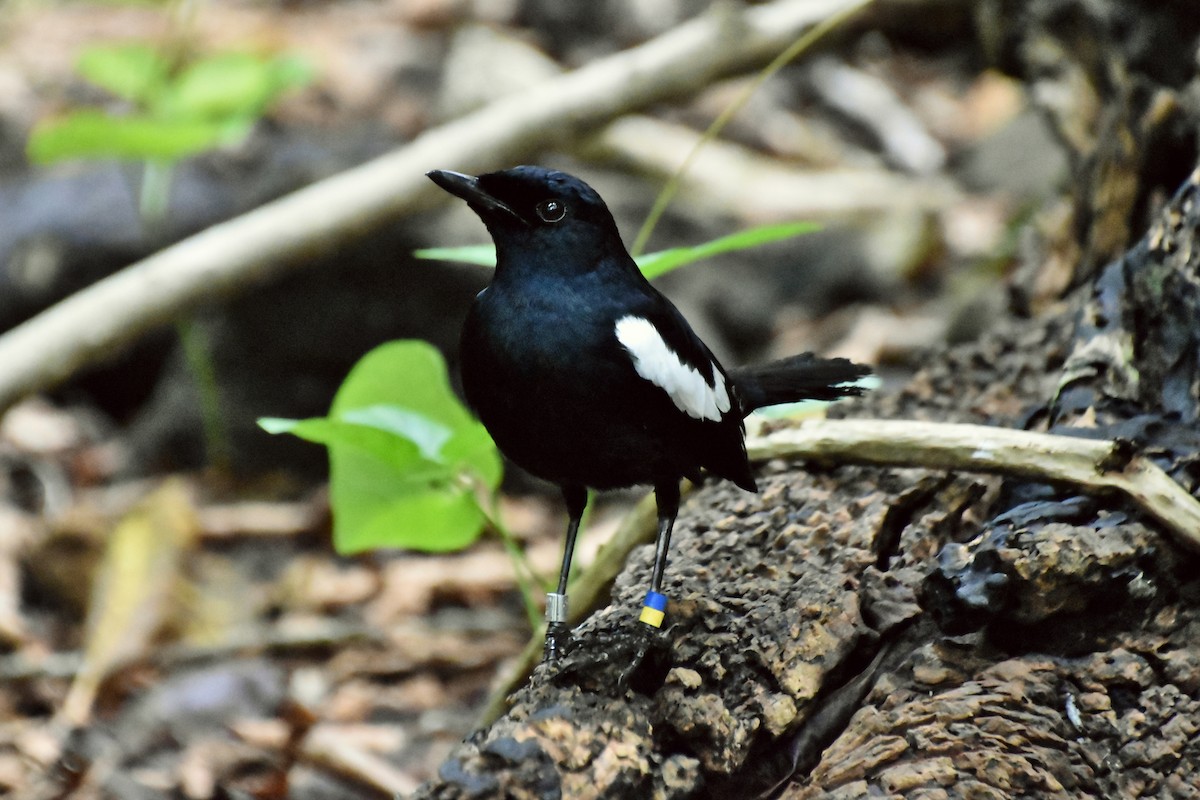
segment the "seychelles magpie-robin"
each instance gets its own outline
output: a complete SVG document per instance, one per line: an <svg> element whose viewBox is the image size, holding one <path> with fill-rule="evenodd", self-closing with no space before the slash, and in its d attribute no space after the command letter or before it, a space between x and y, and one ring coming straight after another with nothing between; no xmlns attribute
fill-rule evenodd
<svg viewBox="0 0 1200 800"><path fill-rule="evenodd" d="M584 182L563 172L524 166L474 177L438 169L427 174L439 187L465 200L485 224L496 245L497 263L492 283L475 299L462 330L460 359L464 395L501 450L519 467L560 487L570 516L557 592L548 594L545 657L554 659L567 643L566 591L575 540L587 499L586 488L606 489L651 483L659 510L656 549L650 588L640 620L657 629L663 622L666 600L661 591L670 536L679 505L681 477L697 480L704 470L756 492L744 442L743 417L756 408L804 399L829 400L862 392L854 383L870 369L843 359L820 359L808 353L757 367L725 370L672 303L650 285L624 247L613 218L600 196Z"/></svg>

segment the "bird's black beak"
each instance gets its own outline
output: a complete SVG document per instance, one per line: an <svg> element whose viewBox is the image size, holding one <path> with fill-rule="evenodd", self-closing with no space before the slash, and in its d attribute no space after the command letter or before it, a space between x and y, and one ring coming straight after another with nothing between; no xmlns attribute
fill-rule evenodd
<svg viewBox="0 0 1200 800"><path fill-rule="evenodd" d="M498 214L506 214L517 220L524 222L519 215L509 206L487 192L480 186L478 178L464 174L446 170L432 170L426 174L432 181L445 191L466 201L470 207L486 221Z"/></svg>

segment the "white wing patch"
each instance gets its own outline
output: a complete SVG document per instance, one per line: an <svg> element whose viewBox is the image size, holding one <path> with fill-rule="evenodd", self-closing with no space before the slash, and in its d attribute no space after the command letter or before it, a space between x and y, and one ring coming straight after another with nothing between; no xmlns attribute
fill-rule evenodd
<svg viewBox="0 0 1200 800"><path fill-rule="evenodd" d="M641 317L626 316L617 321L615 330L618 341L631 355L634 367L638 375L666 391L676 407L696 419L718 421L732 408L722 372L712 365L713 382L709 383L697 369L684 363L678 355L672 351L653 324Z"/></svg>

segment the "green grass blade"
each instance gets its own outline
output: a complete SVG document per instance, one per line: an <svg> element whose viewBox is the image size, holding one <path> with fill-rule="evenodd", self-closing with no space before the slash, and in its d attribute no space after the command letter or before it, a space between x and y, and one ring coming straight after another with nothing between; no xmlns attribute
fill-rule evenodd
<svg viewBox="0 0 1200 800"><path fill-rule="evenodd" d="M802 221L761 226L738 232L696 245L669 249L640 256L634 260L649 280L679 267L721 254L755 247L813 232L820 229L820 224L813 222ZM426 248L414 251L414 256L421 259L467 263L490 267L495 267L495 249L492 244L457 247Z"/></svg>
<svg viewBox="0 0 1200 800"><path fill-rule="evenodd" d="M641 270L648 279L653 279L674 269L717 255L751 248L809 233L820 229L820 224L812 222L793 222L756 227L725 236L694 246L674 248L645 255L636 259Z"/></svg>
<svg viewBox="0 0 1200 800"><path fill-rule="evenodd" d="M712 141L746 104L757 90L773 75L808 49L827 34L841 25L875 0L859 0L861 1L829 17L811 28L799 37L764 68L737 98L720 113L685 157L681 165L670 177L657 197L629 251L636 256L641 252L665 210L678 191L682 177L690 168L698 154L708 142Z"/></svg>

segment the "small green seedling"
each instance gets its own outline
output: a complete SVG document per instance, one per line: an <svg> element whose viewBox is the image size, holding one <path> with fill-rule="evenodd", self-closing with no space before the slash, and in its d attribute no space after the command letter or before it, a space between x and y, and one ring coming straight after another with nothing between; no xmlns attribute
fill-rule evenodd
<svg viewBox="0 0 1200 800"><path fill-rule="evenodd" d="M34 162L44 164L70 159L108 159L170 162L243 140L257 120L284 92L310 82L313 70L304 60L289 56L268 57L247 53L219 53L178 64L147 43L90 46L76 64L80 76L129 104L122 110L80 108L38 124L31 135L27 152Z"/></svg>
<svg viewBox="0 0 1200 800"><path fill-rule="evenodd" d="M313 72L305 60L289 56L268 57L247 53L222 52L186 61L173 60L146 42L93 46L84 51L77 64L79 75L123 101L124 108L80 108L37 124L26 146L31 160L42 165L70 159L139 161L144 164L138 204L141 221L153 233L167 218L172 171L178 160L219 147L237 144L247 136L255 123L284 92L310 82ZM207 340L200 328L185 318L174 325L197 388L209 461L221 467L229 467L230 449L222 413L215 367Z"/></svg>
<svg viewBox="0 0 1200 800"><path fill-rule="evenodd" d="M677 268L717 255L756 247L820 230L819 224L811 222L790 222L756 227L712 240L698 245L668 249L635 257L635 261L647 279L654 279ZM486 244L460 247L430 248L414 251L417 258L475 264L490 267L495 267L496 257L494 245Z"/></svg>

